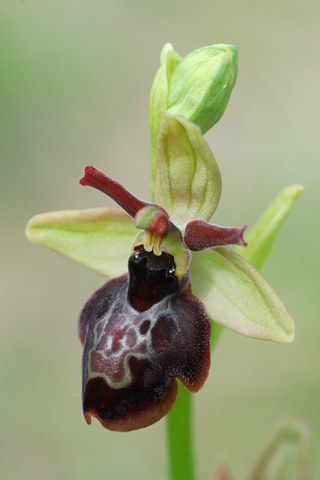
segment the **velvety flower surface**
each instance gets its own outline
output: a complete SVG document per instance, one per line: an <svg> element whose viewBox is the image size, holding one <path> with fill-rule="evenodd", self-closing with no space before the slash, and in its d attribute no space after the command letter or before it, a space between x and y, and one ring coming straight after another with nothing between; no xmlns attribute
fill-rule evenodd
<svg viewBox="0 0 320 480"><path fill-rule="evenodd" d="M173 270L173 258L164 253L158 258L152 252L138 251L129 259L129 274L106 283L87 303L80 317L80 336L85 345L83 356L83 412L87 422L91 423L90 415L99 419L104 426L112 430L126 431L147 426L162 418L171 408L176 398L178 387L175 377L179 378L184 386L191 392L196 392L203 384L208 374L210 363L210 325L205 311L200 301L191 294L190 285L185 282L181 285L170 271ZM143 293L148 288L147 296Z"/></svg>
<svg viewBox="0 0 320 480"><path fill-rule="evenodd" d="M210 324L203 305L191 292L189 273L191 250L197 251L231 243L245 245L242 236L244 229L218 227L203 220L187 222L184 234L169 219L167 212L155 205L149 205L135 198L121 186L92 167L87 167L85 175L79 183L97 188L111 197L133 217L137 228L143 228L134 241L128 264L129 273L106 283L86 304L81 315L79 327L80 337L84 344L83 365L83 412L87 422L91 423L91 416L96 417L106 428L123 431L144 427L160 419L171 409L176 397L178 388L176 378L191 392L196 392L203 384L208 374L210 363ZM182 211L182 218L187 218L188 211Z"/></svg>
<svg viewBox="0 0 320 480"><path fill-rule="evenodd" d="M286 343L292 340L294 333L293 322L283 303L259 272L227 245L236 244L242 249L246 244L243 238L244 228L227 228L208 223L218 204L221 192L221 180L218 166L198 127L182 118L164 114L159 131L157 149L157 171L155 185L155 205L137 199L119 184L92 167L87 167L81 183L99 189L113 199L126 213L116 209L98 209L76 212L70 211L36 216L29 222L28 235L33 242L47 245L110 279L93 295L84 307L79 321L79 336L84 345L83 360L83 413L88 424L94 416L108 429L120 431L127 431L144 427L157 421L170 411L177 394L177 377L191 393L200 389L207 377L210 365L210 320L249 337Z"/></svg>
<svg viewBox="0 0 320 480"><path fill-rule="evenodd" d="M157 421L170 411L176 398L178 388L177 377L190 392L197 392L206 380L210 365L210 324L202 303L192 295L189 278L190 254L183 244L180 232L169 220L166 212L153 205L147 205L135 198L121 186L92 167L87 167L81 184L95 187L111 196L134 218L136 226L145 230L138 234L134 242L128 264L128 274L109 281L90 298L80 315L79 332L81 340L84 344L83 363L83 412L87 422L91 424L91 416L97 417L103 425L111 430L126 431L144 427ZM175 256L161 249L173 252Z"/></svg>

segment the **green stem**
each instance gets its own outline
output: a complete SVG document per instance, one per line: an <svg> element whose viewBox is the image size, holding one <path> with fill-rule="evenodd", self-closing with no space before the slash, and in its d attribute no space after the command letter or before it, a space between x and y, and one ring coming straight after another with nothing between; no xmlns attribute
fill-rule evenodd
<svg viewBox="0 0 320 480"><path fill-rule="evenodd" d="M220 325L212 321L211 322L211 335L210 339L211 353L211 355L223 331L223 327Z"/></svg>
<svg viewBox="0 0 320 480"><path fill-rule="evenodd" d="M168 455L169 459L170 480L195 480L195 472L193 446L192 417L192 394L185 389L179 382L179 392L174 406L171 411L167 416ZM211 321L211 350L213 350L223 330L221 326Z"/></svg>
<svg viewBox="0 0 320 480"><path fill-rule="evenodd" d="M179 382L179 390L176 402L170 413L167 416L168 453L169 457L170 480L194 480L193 440L192 429L192 395Z"/></svg>

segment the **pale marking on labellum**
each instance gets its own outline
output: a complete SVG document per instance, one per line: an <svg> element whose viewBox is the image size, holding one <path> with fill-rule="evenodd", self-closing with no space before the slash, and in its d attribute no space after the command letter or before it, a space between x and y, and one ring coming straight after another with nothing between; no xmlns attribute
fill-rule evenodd
<svg viewBox="0 0 320 480"><path fill-rule="evenodd" d="M112 317L114 307L119 299L123 296L127 299L127 291L122 290L117 297L107 313L98 321L94 327L94 338L92 347L88 354L88 361L87 365L89 378L98 377L104 378L111 387L116 389L122 388L131 383L132 379L129 364L129 359L132 356L138 359L149 359L151 355L152 342L151 332L157 321L160 315L170 314L170 297L167 298L160 313L158 309L158 304L153 305L150 309L144 312L138 312L127 303L120 315L116 310L115 315L119 315L116 330L117 334L120 330L125 333L118 341L121 346L121 348L115 352L110 352L115 337L108 334L105 348L98 348L99 344ZM91 365L92 354L100 354L103 359L106 370L102 372L100 371L90 371ZM114 382L107 371L108 365L113 366L118 363L119 368L123 368L124 372L121 381ZM130 348L126 342L128 337L127 330L133 330L136 336L134 345ZM144 334L140 334L140 327L146 320L150 321L149 330ZM136 351L143 348L143 351Z"/></svg>

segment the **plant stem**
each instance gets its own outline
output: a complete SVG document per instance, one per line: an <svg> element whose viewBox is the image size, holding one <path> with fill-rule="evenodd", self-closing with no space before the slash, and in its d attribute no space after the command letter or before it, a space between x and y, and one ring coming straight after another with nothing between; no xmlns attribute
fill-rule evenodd
<svg viewBox="0 0 320 480"><path fill-rule="evenodd" d="M194 471L193 446L192 423L192 395L179 382L179 391L177 399L174 406L171 411L167 416L168 454L169 458L170 480L195 480Z"/></svg>
<svg viewBox="0 0 320 480"><path fill-rule="evenodd" d="M170 476L170 480L195 480L195 472L193 446L192 417L192 394L185 389L179 382L179 392L175 403L171 411L167 416L167 428L168 452ZM213 350L222 332L223 328L217 324L211 321L211 351Z"/></svg>

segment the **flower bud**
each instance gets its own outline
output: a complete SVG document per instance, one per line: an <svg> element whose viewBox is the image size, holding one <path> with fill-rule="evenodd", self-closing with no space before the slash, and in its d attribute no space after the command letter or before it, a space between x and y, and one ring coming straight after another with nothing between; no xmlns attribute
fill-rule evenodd
<svg viewBox="0 0 320 480"><path fill-rule="evenodd" d="M250 480L307 480L310 478L309 463L309 438L310 434L309 429L304 423L293 419L289 419L282 422L275 431L271 439L262 452L250 476Z"/></svg>
<svg viewBox="0 0 320 480"><path fill-rule="evenodd" d="M151 159L151 189L153 195L156 167L156 161L157 139L163 114L167 113L171 115L184 118L200 127L203 135L222 117L225 110L237 77L237 48L231 45L217 45L204 47L192 52L182 59L173 48L171 44L166 44L163 48L160 59L160 67L156 75L152 86L150 98Z"/></svg>
<svg viewBox="0 0 320 480"><path fill-rule="evenodd" d="M160 58L160 67L154 79L150 96L150 118L151 140L151 174L154 181L155 176L156 156L156 146L159 129L163 114L168 109L168 94L169 84L172 74L179 63L182 59L173 48L171 44L167 43L163 47ZM152 184L152 191L154 186Z"/></svg>
<svg viewBox="0 0 320 480"><path fill-rule="evenodd" d="M207 46L194 51L189 54L180 62L172 73L169 85L168 98L168 108L167 113L172 115L185 117L187 120L201 127L203 135L222 117L227 105L237 77L237 49L232 45L222 45Z"/></svg>

